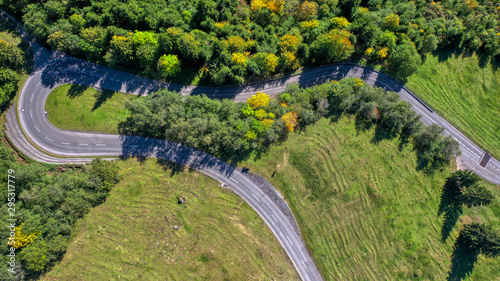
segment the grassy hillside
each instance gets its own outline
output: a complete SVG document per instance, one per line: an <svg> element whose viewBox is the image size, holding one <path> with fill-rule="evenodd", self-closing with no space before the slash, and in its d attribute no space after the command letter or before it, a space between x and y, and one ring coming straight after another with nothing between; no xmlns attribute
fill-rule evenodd
<svg viewBox="0 0 500 281"><path fill-rule="evenodd" d="M441 62L439 56L428 55L425 62L416 73L409 77L407 85L427 103L446 119L477 144L499 157L500 151L500 71L489 64L480 66L479 58L475 55L466 57L442 53L441 56L451 55Z"/></svg>
<svg viewBox="0 0 500 281"><path fill-rule="evenodd" d="M284 144L274 146L258 160L245 163L253 172L263 175L284 194L298 221L307 244L323 275L330 280L443 280L447 277L454 243L462 222L483 221L500 229L500 193L498 189L490 186L496 196L495 202L489 207L467 209L445 242L441 242L441 232L444 217L437 215L440 202L441 189L452 168L429 176L416 170L416 157L410 146L398 151L399 140L373 141L374 131L357 132L354 121L344 117L335 122L323 119L308 128L306 132L292 134ZM500 276L500 260L481 257L470 280L485 280L493 276ZM275 176L270 178L275 170Z"/></svg>
<svg viewBox="0 0 500 281"><path fill-rule="evenodd" d="M231 192L218 187L216 182L197 172L189 171L181 171L157 164L156 160L150 159L143 162L132 159L120 162L122 179L112 190L105 203L95 208L83 219L77 225L68 250L63 259L53 270L45 275L42 280L200 280L298 280L298 276L283 250L264 223L252 209L238 197ZM179 205L177 201L180 196L187 196L187 203ZM174 225L180 226L179 230L173 230Z"/></svg>
<svg viewBox="0 0 500 281"><path fill-rule="evenodd" d="M107 91L100 92L93 88L88 88L83 86L71 85L66 84L55 88L48 97L45 108L48 113L49 121L56 127L69 130L87 131L116 134L118 133L118 124L126 119L130 112L125 107L125 102L138 97L123 93Z"/></svg>

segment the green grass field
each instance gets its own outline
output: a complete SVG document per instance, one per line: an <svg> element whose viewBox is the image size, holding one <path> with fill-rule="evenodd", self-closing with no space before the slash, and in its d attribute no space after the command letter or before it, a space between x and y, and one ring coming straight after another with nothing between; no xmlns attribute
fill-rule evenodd
<svg viewBox="0 0 500 281"><path fill-rule="evenodd" d="M48 97L45 107L48 114L49 121L55 126L62 129L82 131L86 131L116 134L118 133L118 124L128 118L129 112L125 107L125 102L138 97L133 95L123 93L108 91L100 92L93 88L88 88L83 86L71 85L63 85L54 89Z"/></svg>
<svg viewBox="0 0 500 281"><path fill-rule="evenodd" d="M141 162L134 159L119 162L122 179L112 190L105 203L91 210L91 212L78 222L68 250L61 262L45 275L41 280L272 280L298 280L299 278L286 254L267 227L253 209L233 193L218 186L218 183L198 172L174 169L158 164L154 158ZM180 196L187 196L187 203L179 205L177 201ZM180 226L180 230L173 230L174 225Z"/></svg>
<svg viewBox="0 0 500 281"><path fill-rule="evenodd" d="M398 148L399 140L385 140L373 143L374 131L357 132L354 121L344 117L333 123L325 119L309 127L306 132L291 134L286 142L274 146L258 160L241 164L251 168L253 172L265 176L285 196L297 219L309 249L325 278L331 280L444 280L448 275L454 243L463 222L484 221L500 230L500 193L498 188L488 185L497 197L490 207L467 208L445 243L441 241L442 216L438 216L441 190L446 177L451 173L453 166L430 176L416 170L416 156L409 145L399 152ZM500 259L480 257L470 280L487 280L492 276L500 276ZM278 172L271 178L273 171Z"/></svg>
<svg viewBox="0 0 500 281"><path fill-rule="evenodd" d="M409 77L407 86L453 125L478 145L492 153L495 157L500 157L500 70L496 69L489 63L480 68L479 58L475 55L468 57L458 57L454 55L441 62L438 56L428 55L425 62L416 73Z"/></svg>

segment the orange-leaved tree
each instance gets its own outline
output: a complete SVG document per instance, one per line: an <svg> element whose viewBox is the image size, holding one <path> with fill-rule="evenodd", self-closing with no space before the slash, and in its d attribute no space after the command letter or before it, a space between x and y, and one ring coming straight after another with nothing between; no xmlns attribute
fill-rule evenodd
<svg viewBox="0 0 500 281"><path fill-rule="evenodd" d="M293 132L295 128L298 124L298 114L295 112L292 111L285 114L281 117L284 122L288 132Z"/></svg>

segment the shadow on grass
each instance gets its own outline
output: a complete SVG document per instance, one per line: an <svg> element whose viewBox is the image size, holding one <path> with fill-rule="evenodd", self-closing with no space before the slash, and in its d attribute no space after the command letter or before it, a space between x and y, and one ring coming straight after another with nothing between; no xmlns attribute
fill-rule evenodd
<svg viewBox="0 0 500 281"><path fill-rule="evenodd" d="M466 246L466 239L461 231L456 243L455 241L454 251L452 255L451 268L447 280L450 281L457 281L462 280L468 276L473 270L479 254L479 252L472 250Z"/></svg>
<svg viewBox="0 0 500 281"><path fill-rule="evenodd" d="M96 99L96 101L91 111L95 111L97 109L104 103L108 100L113 97L113 95L117 92L106 90L101 91L103 92L97 92L94 96Z"/></svg>
<svg viewBox="0 0 500 281"><path fill-rule="evenodd" d="M87 88L88 87L72 84L71 85L68 91L67 96L72 99L73 99L80 96L84 93Z"/></svg>
<svg viewBox="0 0 500 281"><path fill-rule="evenodd" d="M444 220L441 232L441 241L445 242L450 235L453 228L456 224L459 218L463 212L462 204L460 204L457 191L455 185L450 176L443 187L441 196L441 200L438 212L438 217L444 213Z"/></svg>

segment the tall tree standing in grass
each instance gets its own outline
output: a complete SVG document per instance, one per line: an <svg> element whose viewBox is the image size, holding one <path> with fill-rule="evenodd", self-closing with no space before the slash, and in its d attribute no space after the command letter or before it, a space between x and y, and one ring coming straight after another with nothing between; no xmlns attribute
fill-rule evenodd
<svg viewBox="0 0 500 281"><path fill-rule="evenodd" d="M470 251L475 252L479 252L487 256L492 257L496 257L500 256L500 233L488 225L476 223L472 223L464 226L461 233L465 239L464 240L464 244Z"/></svg>

